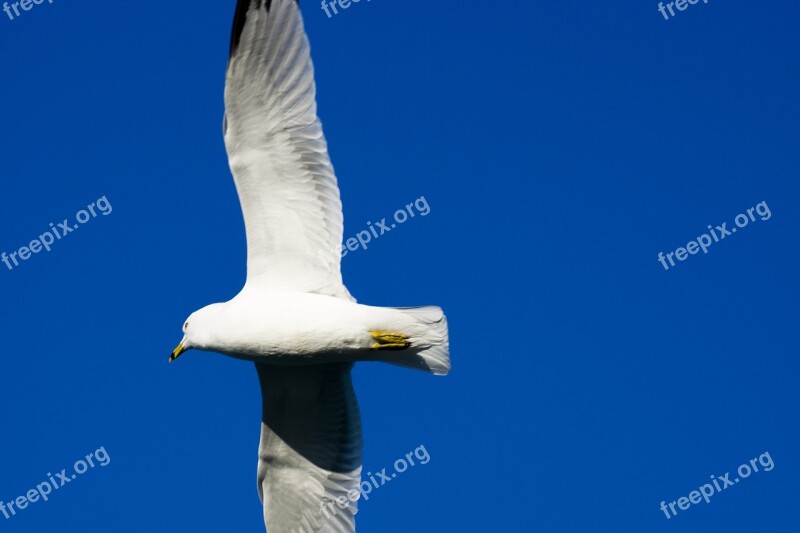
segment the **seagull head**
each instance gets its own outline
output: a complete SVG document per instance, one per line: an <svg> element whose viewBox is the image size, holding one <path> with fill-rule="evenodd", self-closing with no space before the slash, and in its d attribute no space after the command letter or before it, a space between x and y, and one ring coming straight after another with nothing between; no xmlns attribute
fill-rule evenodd
<svg viewBox="0 0 800 533"><path fill-rule="evenodd" d="M213 348L211 335L221 304L212 304L201 309L193 313L188 317L183 326L184 337L178 345L172 352L169 359L170 363L187 351L191 349L209 349Z"/></svg>

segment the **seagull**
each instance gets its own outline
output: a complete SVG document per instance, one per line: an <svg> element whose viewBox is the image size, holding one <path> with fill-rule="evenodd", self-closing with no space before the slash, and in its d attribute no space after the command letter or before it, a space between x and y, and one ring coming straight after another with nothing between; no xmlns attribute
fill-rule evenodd
<svg viewBox="0 0 800 533"><path fill-rule="evenodd" d="M183 326L184 338L170 355L170 363L190 349L215 352L255 363L262 392L262 423L257 478L266 529L272 533L354 532L361 473L362 439L360 416L350 372L357 361L377 361L443 375L450 371L447 318L439 307L387 308L358 304L344 285L340 269L343 217L339 190L316 107L316 91L309 44L297 0L237 0L225 86L224 142L243 213L247 240L247 278L243 289L228 302L211 304L191 314Z"/></svg>

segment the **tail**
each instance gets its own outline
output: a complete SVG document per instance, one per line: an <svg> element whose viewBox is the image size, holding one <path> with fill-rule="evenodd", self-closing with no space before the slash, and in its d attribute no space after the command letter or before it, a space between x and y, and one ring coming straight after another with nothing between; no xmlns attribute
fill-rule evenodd
<svg viewBox="0 0 800 533"><path fill-rule="evenodd" d="M436 375L445 375L450 372L449 341L447 320L441 308L433 306L395 309L415 321L407 333L410 346L402 351L395 351L385 362L402 366L431 372Z"/></svg>

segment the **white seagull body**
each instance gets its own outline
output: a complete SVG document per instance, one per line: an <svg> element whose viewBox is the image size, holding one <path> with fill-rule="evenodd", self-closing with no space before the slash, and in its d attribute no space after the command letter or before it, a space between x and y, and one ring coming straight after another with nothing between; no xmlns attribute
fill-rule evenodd
<svg viewBox="0 0 800 533"><path fill-rule="evenodd" d="M270 533L354 532L361 467L361 436L360 417L350 375L354 361L380 361L446 375L450 370L447 322L439 307L405 308L380 308L357 304L343 285L338 252L344 231L339 190L316 109L314 77L308 42L296 0L238 0L226 80L224 138L245 221L248 251L247 280L241 292L230 301L207 306L191 315L184 326L185 336L170 361L189 349L213 351L257 363L263 399L262 436L259 450L258 491L263 504L265 524Z"/></svg>

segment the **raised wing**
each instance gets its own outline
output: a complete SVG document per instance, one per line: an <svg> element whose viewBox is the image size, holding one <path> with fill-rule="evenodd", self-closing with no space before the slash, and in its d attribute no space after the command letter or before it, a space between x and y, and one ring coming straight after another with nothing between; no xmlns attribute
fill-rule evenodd
<svg viewBox="0 0 800 533"><path fill-rule="evenodd" d="M319 293L346 298L351 298L342 281L340 268L343 221L339 190L316 109L314 74L307 38L297 0L238 0L232 35L230 57L226 76L224 138L245 221L248 250L248 282L284 290Z"/></svg>
<svg viewBox="0 0 800 533"><path fill-rule="evenodd" d="M263 400L262 432L259 453L258 484L263 506L265 523L269 532L294 533L354 533L361 468L362 438L360 416L350 374L353 363L298 366L257 365Z"/></svg>

